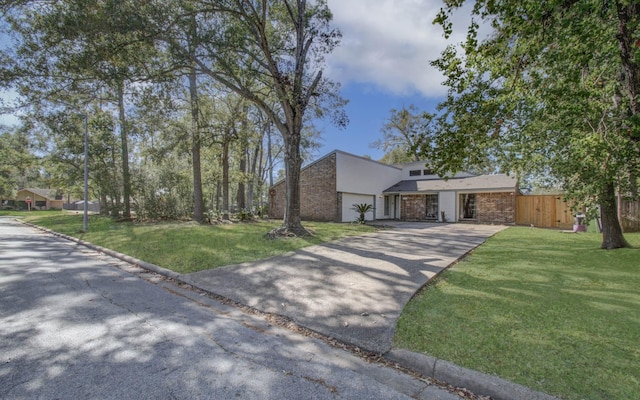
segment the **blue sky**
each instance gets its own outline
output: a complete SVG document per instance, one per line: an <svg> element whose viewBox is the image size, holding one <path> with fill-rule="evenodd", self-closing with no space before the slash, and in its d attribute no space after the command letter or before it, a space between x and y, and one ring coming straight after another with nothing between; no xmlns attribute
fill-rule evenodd
<svg viewBox="0 0 640 400"><path fill-rule="evenodd" d="M345 128L337 128L328 123L319 126L322 134L320 142L322 146L315 155L320 156L337 149L361 156L369 156L378 161L384 154L381 150L369 147L371 143L383 137L380 131L385 122L389 118L391 109L397 109L414 104L421 110L433 112L439 99L427 97L419 93L411 94L395 94L365 83L348 83L342 90L343 97L349 99L349 104L345 107L350 120L349 125Z"/></svg>
<svg viewBox="0 0 640 400"><path fill-rule="evenodd" d="M441 84L444 77L428 63L437 58L447 45L463 41L469 16L468 9L457 13L454 19L454 27L458 27L450 39L445 41L441 26L435 26L431 23L442 6L441 0L327 0L334 17L334 25L341 30L343 36L341 44L328 58L327 76L343 85L342 96L350 101L346 109L351 122L343 131L328 125L321 127L323 140L318 156L338 149L358 155L367 155L379 160L383 155L381 150L370 148L369 144L381 138L381 129L390 114L390 110L413 104L423 111L435 112L435 107L444 97L446 90Z"/></svg>
<svg viewBox="0 0 640 400"><path fill-rule="evenodd" d="M328 122L319 126L322 136L322 146L316 155L321 156L337 148L358 155L367 155L375 159L381 158L383 154L380 150L370 148L369 144L382 137L380 131L392 108L398 109L413 104L422 110L434 112L437 104L447 92L441 85L443 77L429 65L429 61L436 59L447 44L463 41L464 29L460 30L448 41L443 38L442 29L431 23L442 5L441 0L327 0L334 15L334 26L341 30L343 36L341 44L327 59L326 76L342 84L342 96L349 100L346 110L350 120L349 126L342 130L331 126ZM14 119L0 115L0 123L11 123ZM463 27L467 18L463 10L458 21Z"/></svg>

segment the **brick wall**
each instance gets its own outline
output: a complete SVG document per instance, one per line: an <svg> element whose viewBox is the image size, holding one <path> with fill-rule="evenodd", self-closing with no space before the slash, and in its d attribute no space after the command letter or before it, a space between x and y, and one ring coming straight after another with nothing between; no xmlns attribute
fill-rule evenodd
<svg viewBox="0 0 640 400"><path fill-rule="evenodd" d="M476 196L477 218L477 222L482 223L509 224L515 224L515 215L516 199L514 193L478 193Z"/></svg>
<svg viewBox="0 0 640 400"><path fill-rule="evenodd" d="M425 195L402 195L400 202L401 202L400 209L400 215L403 220L426 220L426 200Z"/></svg>
<svg viewBox="0 0 640 400"><path fill-rule="evenodd" d="M301 198L301 218L305 220L326 221L339 221L339 215L340 205L338 203L339 197L336 192L336 154L333 153L328 156L304 168L301 172L300 186ZM283 218L285 206L285 193L286 189L284 180L276 184L269 189L270 201L269 216L272 218Z"/></svg>
<svg viewBox="0 0 640 400"><path fill-rule="evenodd" d="M285 200L285 195L286 187L284 181L280 181L280 182L273 185L269 190L269 209L268 213L270 218L279 219L284 218Z"/></svg>

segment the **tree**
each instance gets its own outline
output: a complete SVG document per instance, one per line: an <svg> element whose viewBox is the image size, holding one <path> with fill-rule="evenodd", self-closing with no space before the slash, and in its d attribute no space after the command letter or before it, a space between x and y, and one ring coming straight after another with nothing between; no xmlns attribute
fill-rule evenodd
<svg viewBox="0 0 640 400"><path fill-rule="evenodd" d="M0 125L0 197L12 197L18 189L27 187L39 177L37 173L39 162L37 158L33 153L29 142L30 136L24 126L16 129L10 129Z"/></svg>
<svg viewBox="0 0 640 400"><path fill-rule="evenodd" d="M45 6L37 1L10 2L4 0L0 5L7 9L7 17L17 41L16 57L3 58L3 67L9 72L7 82L17 86L27 105L42 113L66 107L77 113L86 112L85 106L93 101L104 103L111 102L115 107L113 112L118 118L118 132L120 136L123 218L131 218L130 198L132 198L129 165L129 131L127 91L133 83L138 83L152 73L156 59L153 49L135 29L118 29L134 24L135 20L131 19L134 3L121 1L85 2L68 0L50 3ZM120 203L120 196L115 202Z"/></svg>
<svg viewBox="0 0 640 400"><path fill-rule="evenodd" d="M320 116L330 114L337 125L346 125L346 120L341 107L345 102L337 95L337 85L323 77L322 68L325 55L332 51L339 42L340 32L330 27L332 16L325 0L310 2L303 0L232 0L216 1L200 0L186 3L183 13L197 13L199 42L201 46L197 53L182 52L181 56L194 62L200 71L256 105L269 117L283 137L285 148L286 191L286 206L284 222L279 231L302 236L308 234L301 224L300 211L300 171L303 160L300 153L304 117L310 109ZM157 38L180 52L181 48L171 36L167 26L157 27Z"/></svg>
<svg viewBox="0 0 640 400"><path fill-rule="evenodd" d="M414 161L420 161L421 155L418 149L427 148L430 143L430 138L428 133L431 129L431 125L434 119L435 115L427 112L419 112L415 104L408 107L403 107L399 110L393 109L390 112L390 116L382 128L381 131L383 138L371 143L370 146L384 151L386 154L393 153L387 157L397 162L398 156L403 153L408 156L399 162Z"/></svg>
<svg viewBox="0 0 640 400"><path fill-rule="evenodd" d="M472 22L468 28L467 39L459 48L450 45L433 64L444 73L449 92L446 100L442 103L434 149L429 148L438 172L443 173L460 170L464 165L481 165L494 161L504 170L521 174L550 173L561 182L567 196L595 210L595 204L600 206L603 225L602 248L611 249L626 246L616 212L616 191L632 194L640 169L639 147L640 133L636 103L638 99L634 81L638 75L638 43L631 40L638 27L639 8L634 2L597 0L585 1L492 1L478 0L474 2ZM452 30L451 15L463 2L450 0L436 19L449 35ZM489 37L480 41L478 17L494 30Z"/></svg>

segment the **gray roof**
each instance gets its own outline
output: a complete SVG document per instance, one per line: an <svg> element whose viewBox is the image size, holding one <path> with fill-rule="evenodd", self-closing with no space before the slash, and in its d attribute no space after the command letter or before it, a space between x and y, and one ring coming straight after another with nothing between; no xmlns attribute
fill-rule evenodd
<svg viewBox="0 0 640 400"><path fill-rule="evenodd" d="M56 196L57 190L55 189L50 189L30 188L25 188L18 191L27 191L45 198L51 200L56 200Z"/></svg>
<svg viewBox="0 0 640 400"><path fill-rule="evenodd" d="M457 178L452 178L447 180L441 179L404 180L383 191L385 193L411 193L428 192L451 191L472 191L477 192L488 191L492 192L499 191L515 191L517 183L516 177L502 174L496 175L485 175Z"/></svg>

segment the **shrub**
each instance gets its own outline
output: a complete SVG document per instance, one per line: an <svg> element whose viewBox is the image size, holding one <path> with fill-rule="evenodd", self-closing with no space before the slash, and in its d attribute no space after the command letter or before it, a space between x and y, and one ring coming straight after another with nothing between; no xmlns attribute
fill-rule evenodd
<svg viewBox="0 0 640 400"><path fill-rule="evenodd" d="M352 209L359 213L359 216L356 221L362 224L366 223L365 222L365 214L373 210L373 205L365 203L360 203L362 204L353 204L353 208Z"/></svg>

